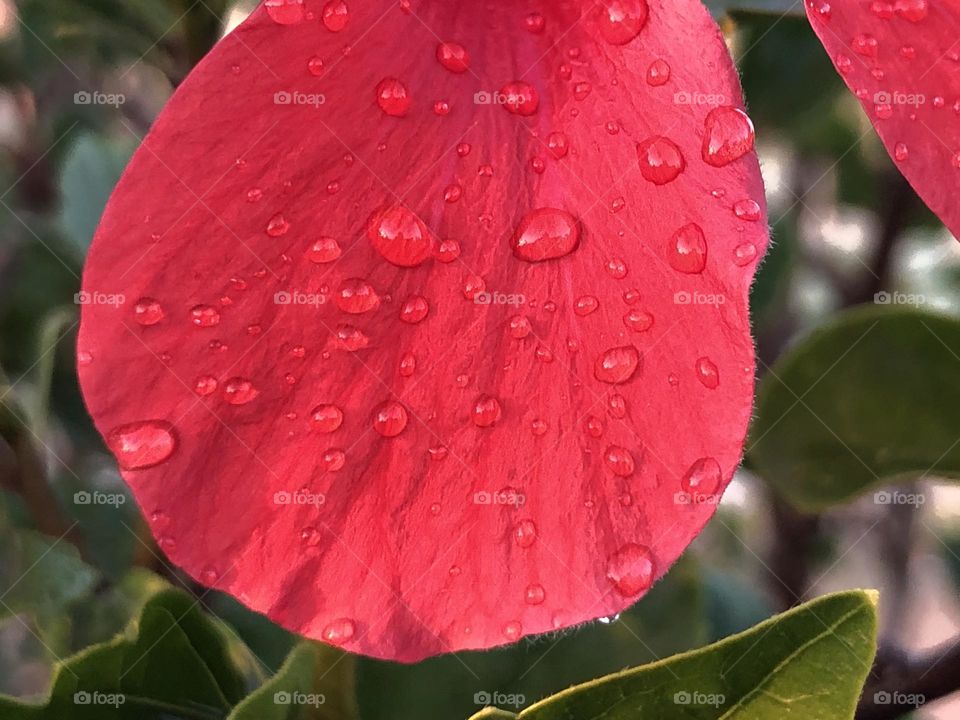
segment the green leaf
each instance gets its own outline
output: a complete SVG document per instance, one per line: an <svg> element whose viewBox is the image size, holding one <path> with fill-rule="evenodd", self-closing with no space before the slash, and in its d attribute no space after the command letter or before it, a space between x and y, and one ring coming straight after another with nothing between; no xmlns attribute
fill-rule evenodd
<svg viewBox="0 0 960 720"><path fill-rule="evenodd" d="M135 144L129 140L117 140L85 132L76 139L64 158L60 179L60 187L62 200L61 223L63 232L72 242L81 257L86 254L107 201L135 148Z"/></svg>
<svg viewBox="0 0 960 720"><path fill-rule="evenodd" d="M725 15L737 13L753 13L768 14L780 16L786 15L803 16L803 8L802 4L788 0L705 0L705 4L714 16L719 18Z"/></svg>
<svg viewBox="0 0 960 720"><path fill-rule="evenodd" d="M761 623L745 632L710 646L576 686L521 711L518 720L636 720L640 718L696 718L700 720L775 720L786 718L829 720L851 720L876 649L876 593L872 591L848 591L822 597Z"/></svg>
<svg viewBox="0 0 960 720"><path fill-rule="evenodd" d="M960 444L956 443L956 430L960 423L960 385L955 381L960 367L960 321L921 310L881 305L847 311L802 341L778 361L762 382L747 452L750 465L792 503L802 509L816 511L853 498L874 487L929 475L960 478Z"/></svg>

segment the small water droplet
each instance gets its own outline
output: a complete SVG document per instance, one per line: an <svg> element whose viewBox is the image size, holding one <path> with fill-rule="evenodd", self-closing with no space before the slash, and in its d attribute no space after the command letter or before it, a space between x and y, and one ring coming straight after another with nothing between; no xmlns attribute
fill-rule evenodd
<svg viewBox="0 0 960 720"><path fill-rule="evenodd" d="M527 604L532 605L539 605L543 603L545 599L545 591L542 585L534 583L527 586L525 590L524 599Z"/></svg>
<svg viewBox="0 0 960 720"><path fill-rule="evenodd" d="M470 56L466 49L458 43L452 42L442 42L437 45L436 54L436 58L442 66L451 72L459 74L468 71L470 64Z"/></svg>
<svg viewBox="0 0 960 720"><path fill-rule="evenodd" d="M616 475L620 477L627 477L633 474L635 470L635 463L632 454L626 449L622 447L611 445L606 450L604 454L604 459L609 469Z"/></svg>
<svg viewBox="0 0 960 720"><path fill-rule="evenodd" d="M545 18L541 13L535 12L527 15L524 20L524 27L530 32L534 34L542 33L545 27Z"/></svg>
<svg viewBox="0 0 960 720"><path fill-rule="evenodd" d="M556 159L560 159L564 157L568 154L569 149L567 136L562 132L556 131L549 134L547 138L547 145L552 154Z"/></svg>
<svg viewBox="0 0 960 720"><path fill-rule="evenodd" d="M491 396L483 394L476 399L472 412L472 420L475 425L479 427L489 427L493 425L501 418L502 412L502 408L499 400Z"/></svg>
<svg viewBox="0 0 960 720"><path fill-rule="evenodd" d="M214 307L207 305L195 305L190 312L192 321L194 325L205 328L215 326L219 324L221 317L219 311Z"/></svg>
<svg viewBox="0 0 960 720"><path fill-rule="evenodd" d="M597 310L599 306L599 302L596 297L589 295L585 295L576 300L574 308L576 314L582 317L590 314Z"/></svg>
<svg viewBox="0 0 960 720"><path fill-rule="evenodd" d="M274 238L280 237L288 232L290 225L283 215L278 213L271 217L266 228L267 235Z"/></svg>
<svg viewBox="0 0 960 720"><path fill-rule="evenodd" d="M528 262L538 262L563 257L576 249L580 240L580 227L574 217L565 211L553 208L540 208L527 213L520 222L512 238L512 246L515 257Z"/></svg>
<svg viewBox="0 0 960 720"><path fill-rule="evenodd" d="M151 326L157 324L163 319L165 314L161 305L157 300L148 297L144 297L139 299L135 305L134 310L135 319L137 323L143 326Z"/></svg>
<svg viewBox="0 0 960 720"><path fill-rule="evenodd" d="M307 251L306 254L307 259L316 264L323 264L333 262L341 256L342 252L338 243L334 238L328 237L322 237L313 243Z"/></svg>
<svg viewBox="0 0 960 720"><path fill-rule="evenodd" d="M197 378L194 383L194 392L200 396L207 396L215 392L218 386L218 382L216 378L210 375L204 375Z"/></svg>
<svg viewBox="0 0 960 720"><path fill-rule="evenodd" d="M417 295L410 295L404 302L400 311L400 317L401 321L411 324L417 324L427 317L429 313L429 303L424 297Z"/></svg>
<svg viewBox="0 0 960 720"><path fill-rule="evenodd" d="M707 389L715 389L719 384L719 377L717 365L706 357L699 357L696 362L696 370L698 379Z"/></svg>
<svg viewBox="0 0 960 720"><path fill-rule="evenodd" d="M502 627L502 632L505 638L512 642L519 640L522 635L522 627L520 621L511 621Z"/></svg>
<svg viewBox="0 0 960 720"><path fill-rule="evenodd" d="M336 472L343 468L347 457L342 449L332 448L325 451L321 458L322 464L325 470L329 472Z"/></svg>
<svg viewBox="0 0 960 720"><path fill-rule="evenodd" d="M757 202L751 199L740 199L733 206L734 214L740 219L752 222L759 220L761 216L761 207Z"/></svg>
<svg viewBox="0 0 960 720"><path fill-rule="evenodd" d="M633 597L648 589L654 577L655 569L653 558L649 548L645 546L628 542L608 557L606 573L618 592L627 597Z"/></svg>
<svg viewBox="0 0 960 720"><path fill-rule="evenodd" d="M681 481L681 488L694 503L713 502L717 500L716 494L722 481L722 473L718 462L713 457L705 457L697 460L688 470Z"/></svg>
<svg viewBox="0 0 960 720"><path fill-rule="evenodd" d="M402 117L407 114L412 104L412 99L405 84L396 78L388 77L381 80L376 87L376 103L387 116Z"/></svg>
<svg viewBox="0 0 960 720"><path fill-rule="evenodd" d="M357 278L349 278L343 282L336 296L337 306L344 312L351 314L362 314L370 311L378 307L380 303L380 299L375 289L365 280Z"/></svg>
<svg viewBox="0 0 960 720"><path fill-rule="evenodd" d="M734 251L734 261L736 265L741 266L747 265L757 256L757 249L751 242L746 242L737 246Z"/></svg>
<svg viewBox="0 0 960 720"><path fill-rule="evenodd" d="M311 412L311 427L322 433L330 433L335 431L342 425L343 419L343 413L341 409L333 404L323 404L314 408Z"/></svg>
<svg viewBox="0 0 960 720"><path fill-rule="evenodd" d="M241 405L249 403L259 395L259 391L255 387L249 380L237 376L226 381L223 391L224 397L228 403L235 405Z"/></svg>
<svg viewBox="0 0 960 720"><path fill-rule="evenodd" d="M539 104L539 96L535 88L528 83L521 81L517 81L506 84L501 88L500 92L504 99L502 105L509 113L525 116L533 115L537 111Z"/></svg>
<svg viewBox="0 0 960 720"><path fill-rule="evenodd" d="M338 32L344 29L350 20L350 15L348 5L342 0L331 0L324 5L322 12L322 21L325 27L332 32Z"/></svg>
<svg viewBox="0 0 960 720"><path fill-rule="evenodd" d="M303 0L265 0L265 6L268 16L275 22L282 25L289 25L301 22L304 18L305 12Z"/></svg>
<svg viewBox="0 0 960 720"><path fill-rule="evenodd" d="M334 645L341 645L352 639L355 633L355 624L350 618L341 618L333 621L326 626L322 632L322 638L327 642Z"/></svg>
<svg viewBox="0 0 960 720"><path fill-rule="evenodd" d="M706 266L707 252L707 245L702 229L695 223L690 223L678 229L671 239L668 250L668 258L670 266L680 272L688 274L700 274Z"/></svg>
<svg viewBox="0 0 960 720"><path fill-rule="evenodd" d="M136 470L152 467L166 461L173 453L177 446L177 439L173 426L169 423L159 420L146 420L122 425L115 428L108 433L106 439L107 445L116 457L121 467L126 470Z"/></svg>
<svg viewBox="0 0 960 720"><path fill-rule="evenodd" d="M514 540L519 547L524 548L528 548L533 545L537 538L537 529L536 525L532 520L524 519L519 522L515 527L513 533Z"/></svg>
<svg viewBox="0 0 960 720"><path fill-rule="evenodd" d="M416 369L416 357L411 353L405 353L401 358L398 367L399 374L403 377L409 377L413 375Z"/></svg>
<svg viewBox="0 0 960 720"><path fill-rule="evenodd" d="M657 59L652 62L648 68L646 77L648 85L655 86L661 86L668 82L671 74L671 69L668 63L662 59Z"/></svg>
<svg viewBox="0 0 960 720"><path fill-rule="evenodd" d="M609 348L597 358L594 367L594 375L597 380L610 384L621 384L630 380L640 365L641 357L637 348L631 345Z"/></svg>
<svg viewBox="0 0 960 720"><path fill-rule="evenodd" d="M602 420L594 416L589 416L584 425L585 432L592 437L597 438L602 437L604 430L604 426Z"/></svg>
<svg viewBox="0 0 960 720"><path fill-rule="evenodd" d="M387 401L380 406L376 411L374 415L373 425L375 430L384 437L394 437L400 434L406 427L408 420L407 412L403 405L394 401Z"/></svg>

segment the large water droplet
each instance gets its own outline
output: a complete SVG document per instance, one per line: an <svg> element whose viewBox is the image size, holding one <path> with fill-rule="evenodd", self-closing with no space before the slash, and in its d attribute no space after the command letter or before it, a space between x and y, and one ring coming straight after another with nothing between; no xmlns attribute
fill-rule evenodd
<svg viewBox="0 0 960 720"><path fill-rule="evenodd" d="M339 618L328 624L322 631L322 638L327 642L334 645L341 645L353 638L356 630L355 624L350 618Z"/></svg>
<svg viewBox="0 0 960 720"><path fill-rule="evenodd" d="M481 395L476 400L471 415L473 423L479 427L488 427L494 425L500 418L502 414L502 408L500 402L494 397L487 395Z"/></svg>
<svg viewBox="0 0 960 720"><path fill-rule="evenodd" d="M374 213L368 222L367 235L374 247L388 262L403 267L415 267L430 257L432 250L432 237L425 225L412 211L401 205L392 205Z"/></svg>
<svg viewBox="0 0 960 720"><path fill-rule="evenodd" d="M597 358L594 367L594 374L597 380L611 384L621 384L630 380L638 369L641 359L639 351L632 344L608 349Z"/></svg>
<svg viewBox="0 0 960 720"><path fill-rule="evenodd" d="M717 502L716 494L722 481L721 469L718 462L713 457L707 457L696 460L681 480L681 488L694 503Z"/></svg>
<svg viewBox="0 0 960 720"><path fill-rule="evenodd" d="M305 13L303 0L265 0L264 4L268 15L273 21L279 24L286 25L294 24L303 20Z"/></svg>
<svg viewBox="0 0 960 720"><path fill-rule="evenodd" d="M470 67L470 56L466 49L458 43L452 42L442 42L437 45L436 54L437 59L444 68L454 73L464 73Z"/></svg>
<svg viewBox="0 0 960 720"><path fill-rule="evenodd" d="M599 306L599 300L595 297L588 294L577 299L574 306L575 313L579 316L586 316L596 311Z"/></svg>
<svg viewBox="0 0 960 720"><path fill-rule="evenodd" d="M719 375L717 366L708 357L699 357L696 362L696 370L698 379L707 389L715 389L719 384Z"/></svg>
<svg viewBox="0 0 960 720"><path fill-rule="evenodd" d="M662 185L672 181L684 170L685 162L679 147L670 139L660 136L654 136L637 145L637 155L641 172L645 179L658 185Z"/></svg>
<svg viewBox="0 0 960 720"><path fill-rule="evenodd" d="M316 264L323 264L332 262L340 257L342 251L338 243L334 238L328 237L323 237L313 243L307 251L306 256L310 261Z"/></svg>
<svg viewBox="0 0 960 720"><path fill-rule="evenodd" d="M524 599L527 604L532 605L539 605L543 603L545 599L545 591L542 585L535 583L527 586L525 590Z"/></svg>
<svg viewBox="0 0 960 720"><path fill-rule="evenodd" d="M177 439L173 426L169 423L158 420L146 420L118 426L107 434L106 443L117 459L122 469L131 470L147 468L160 464L169 458L177 447Z"/></svg>
<svg viewBox="0 0 960 720"><path fill-rule="evenodd" d="M385 437L394 437L400 434L406 427L408 420L407 412L403 405L394 401L387 401L378 408L375 413L373 423L374 429L381 435Z"/></svg>
<svg viewBox="0 0 960 720"><path fill-rule="evenodd" d="M532 520L526 519L519 522L514 529L513 534L516 544L522 548L527 548L533 545L537 538L538 533L536 525Z"/></svg>
<svg viewBox="0 0 960 720"><path fill-rule="evenodd" d="M634 39L641 31L646 24L649 12L646 0L603 0L597 8L597 23L601 34L607 42L616 45L624 45Z"/></svg>
<svg viewBox="0 0 960 720"><path fill-rule="evenodd" d="M702 229L695 223L689 223L678 230L671 239L668 249L668 258L670 266L680 272L688 274L697 274L702 272L706 266L707 250L707 245Z"/></svg>
<svg viewBox="0 0 960 720"><path fill-rule="evenodd" d="M234 377L226 381L223 391L224 397L229 404L238 405L242 405L250 402L258 396L259 392L249 380L239 377Z"/></svg>
<svg viewBox="0 0 960 720"><path fill-rule="evenodd" d="M604 459L609 469L616 475L622 477L627 477L633 474L635 467L635 463L632 454L625 448L618 446L610 446L605 450Z"/></svg>
<svg viewBox="0 0 960 720"><path fill-rule="evenodd" d="M221 319L219 311L214 307L207 305L196 305L191 309L190 313L193 324L199 327L212 327L218 325Z"/></svg>
<svg viewBox="0 0 960 720"><path fill-rule="evenodd" d="M388 77L380 81L376 87L376 103L384 113L390 116L401 117L407 115L412 103L412 99L405 84L396 78Z"/></svg>
<svg viewBox="0 0 960 720"><path fill-rule="evenodd" d="M500 92L504 99L503 106L506 110L514 114L525 116L533 115L537 111L539 104L539 96L535 88L528 83L521 81L516 81L506 84L501 88Z"/></svg>
<svg viewBox="0 0 960 720"><path fill-rule="evenodd" d="M331 0L324 5L322 12L322 21L325 27L332 32L338 32L344 29L350 20L350 15L348 5L342 0Z"/></svg>
<svg viewBox="0 0 960 720"><path fill-rule="evenodd" d="M528 213L520 222L512 238L512 247L515 256L528 262L538 262L563 257L571 252L578 246L580 239L580 229L579 224L574 217L565 211L553 208L538 208Z"/></svg>
<svg viewBox="0 0 960 720"><path fill-rule="evenodd" d="M151 298L143 297L138 300L134 307L134 314L136 322L143 326L151 326L160 322L164 317L164 312L159 302Z"/></svg>
<svg viewBox="0 0 960 720"><path fill-rule="evenodd" d="M330 433L335 431L342 425L343 419L343 413L339 407L333 404L323 404L314 408L311 412L311 427L320 432L325 433Z"/></svg>
<svg viewBox="0 0 960 720"><path fill-rule="evenodd" d="M760 219L761 215L761 207L757 202L751 199L742 199L733 204L733 208L734 214L740 219L747 221L754 222Z"/></svg>
<svg viewBox="0 0 960 720"><path fill-rule="evenodd" d="M616 589L624 596L631 597L638 595L650 587L655 573L655 565L650 549L645 546L628 542L608 557L606 573Z"/></svg>
<svg viewBox="0 0 960 720"><path fill-rule="evenodd" d="M648 68L647 73L647 81L650 86L661 86L668 82L670 77L671 69L668 63L660 58L652 62Z"/></svg>
<svg viewBox="0 0 960 720"><path fill-rule="evenodd" d="M271 217L266 228L267 235L274 238L280 237L288 232L290 225L283 215L278 213Z"/></svg>
<svg viewBox="0 0 960 720"><path fill-rule="evenodd" d="M425 298L419 295L410 295L404 302L400 311L400 317L401 321L411 324L415 324L420 322L427 317L429 310L429 303Z"/></svg>
<svg viewBox="0 0 960 720"><path fill-rule="evenodd" d="M708 113L705 122L705 130L702 147L702 156L705 162L716 167L721 167L741 157L752 150L754 146L754 128L751 120L743 110L728 106L716 107Z"/></svg>

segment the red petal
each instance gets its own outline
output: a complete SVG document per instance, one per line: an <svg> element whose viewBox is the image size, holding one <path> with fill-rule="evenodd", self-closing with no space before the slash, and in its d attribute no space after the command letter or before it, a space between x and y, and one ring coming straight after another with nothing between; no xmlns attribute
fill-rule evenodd
<svg viewBox="0 0 960 720"><path fill-rule="evenodd" d="M407 662L452 649L484 648L622 611L664 573L708 520L739 459L754 387L746 292L767 240L761 180L735 72L719 31L697 0L639 2L529 4L352 2L274 0L216 47L179 90L132 162L107 209L87 265L84 288L127 296L126 307L84 305L80 342L82 382L88 404L167 554L196 578L225 590L293 630L368 654Z"/></svg>
<svg viewBox="0 0 960 720"><path fill-rule="evenodd" d="M960 132L960 6L957 0L930 2L926 0L903 0L876 2L827 2L823 0L806 0L807 13L814 29L846 84L857 96L891 156L912 186L955 236L960 237Z"/></svg>

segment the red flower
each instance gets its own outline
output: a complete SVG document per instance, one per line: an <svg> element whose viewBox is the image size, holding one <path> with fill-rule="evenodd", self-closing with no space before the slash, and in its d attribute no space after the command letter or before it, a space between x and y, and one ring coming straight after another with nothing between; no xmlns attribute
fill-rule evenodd
<svg viewBox="0 0 960 720"><path fill-rule="evenodd" d="M921 197L955 236L960 237L960 113L960 2L953 1L908 0L828 3L824 0L806 0L809 20L843 79L859 99L893 160Z"/></svg>
<svg viewBox="0 0 960 720"><path fill-rule="evenodd" d="M747 291L768 237L752 124L742 110L738 80L720 33L698 0L538 3L541 12L519 11L517 4L268 0L244 25L222 41L179 89L132 162L107 208L86 268L85 289L126 295L126 306L84 306L79 349L85 398L165 552L186 571L298 632L377 657L411 661L449 650L489 647L622 611L660 578L704 525L738 462L751 407L754 371Z"/></svg>

